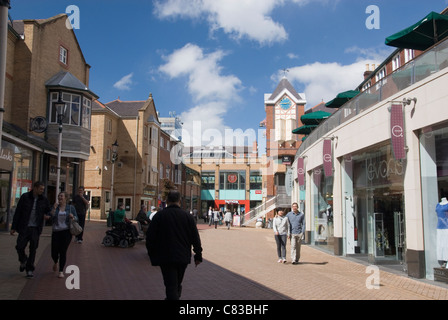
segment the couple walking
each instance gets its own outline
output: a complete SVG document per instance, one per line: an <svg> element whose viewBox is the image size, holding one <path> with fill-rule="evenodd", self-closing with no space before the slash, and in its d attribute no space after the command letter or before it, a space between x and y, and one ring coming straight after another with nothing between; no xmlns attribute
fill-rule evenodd
<svg viewBox="0 0 448 320"><path fill-rule="evenodd" d="M305 230L305 218L304 213L299 211L297 203L292 203L292 211L285 215L285 211L280 208L273 220L273 228L277 245L278 263L286 263L286 246L287 238L289 238L291 243L291 256L292 264L299 264L301 245Z"/></svg>
<svg viewBox="0 0 448 320"><path fill-rule="evenodd" d="M74 219L78 221L78 217L75 207L68 204L68 194L65 192L60 192L58 196L58 200L52 207L44 193L45 187L44 183L38 181L33 184L33 189L21 196L17 205L13 219L10 234L18 233L16 248L20 264L19 271L26 271L26 278L33 278L33 273L35 268L34 264L40 236L42 232L45 221L50 220L52 224L51 251L51 257L54 262L53 271L59 271L58 277L64 278L63 272L66 261L67 251L72 238L70 231L70 221ZM27 256L25 250L29 244L29 253Z"/></svg>

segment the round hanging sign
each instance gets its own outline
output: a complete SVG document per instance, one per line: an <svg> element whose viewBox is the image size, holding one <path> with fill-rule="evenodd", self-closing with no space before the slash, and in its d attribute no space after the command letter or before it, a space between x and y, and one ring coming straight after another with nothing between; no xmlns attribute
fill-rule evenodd
<svg viewBox="0 0 448 320"><path fill-rule="evenodd" d="M231 183L235 183L237 180L237 175L235 174L229 174L228 177L228 182Z"/></svg>

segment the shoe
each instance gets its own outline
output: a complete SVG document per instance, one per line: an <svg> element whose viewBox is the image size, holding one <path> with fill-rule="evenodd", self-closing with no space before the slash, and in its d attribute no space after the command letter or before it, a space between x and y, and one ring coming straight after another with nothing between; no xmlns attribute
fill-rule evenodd
<svg viewBox="0 0 448 320"><path fill-rule="evenodd" d="M292 264L295 265L299 264L299 262L297 261L293 261Z"/></svg>
<svg viewBox="0 0 448 320"><path fill-rule="evenodd" d="M282 261L284 260L280 259L276 262L281 263L282 263Z"/></svg>
<svg viewBox="0 0 448 320"><path fill-rule="evenodd" d="M56 262L53 266L53 270L55 273L58 269L58 265Z"/></svg>
<svg viewBox="0 0 448 320"><path fill-rule="evenodd" d="M27 271L26 278L30 279L34 277L33 272L34 271Z"/></svg>
<svg viewBox="0 0 448 320"><path fill-rule="evenodd" d="M63 272L59 272L58 277L59 278L64 278L65 277Z"/></svg>
<svg viewBox="0 0 448 320"><path fill-rule="evenodd" d="M25 270L26 266L26 261L22 263L20 263L19 271L22 272Z"/></svg>
<svg viewBox="0 0 448 320"><path fill-rule="evenodd" d="M82 244L83 242L83 240L77 240L77 241L78 244Z"/></svg>
<svg viewBox="0 0 448 320"><path fill-rule="evenodd" d="M283 259L282 262L283 263L285 264L287 262L286 259Z"/></svg>

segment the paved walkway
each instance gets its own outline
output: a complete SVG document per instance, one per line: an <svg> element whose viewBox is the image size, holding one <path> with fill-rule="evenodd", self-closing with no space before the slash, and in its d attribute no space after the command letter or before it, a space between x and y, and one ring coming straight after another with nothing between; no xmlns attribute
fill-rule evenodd
<svg viewBox="0 0 448 320"><path fill-rule="evenodd" d="M309 246L302 246L302 259L299 265L277 263L275 244L272 230L247 228L233 228L228 230L224 227L213 228L199 223L200 234L204 249L203 256L205 261L196 268L191 264L187 269L183 286L183 300L353 300L448 300L448 285L443 283L409 278L404 273L399 274L381 269L379 273L379 286L374 286L371 280L374 274L367 272L366 265L326 253ZM76 265L80 271L80 289L67 290L66 282L71 283L71 274L67 273L65 279L59 279L52 269L53 263L50 258L50 228L45 228L38 251L38 260L34 279L27 280L18 270L17 256L14 247L16 238L4 233L0 234L0 300L160 300L164 299L164 289L160 269L150 265L144 242L139 242L132 248L105 248L101 242L107 228L104 222L95 222L89 221L87 225L83 244L72 243L69 248L67 265Z"/></svg>

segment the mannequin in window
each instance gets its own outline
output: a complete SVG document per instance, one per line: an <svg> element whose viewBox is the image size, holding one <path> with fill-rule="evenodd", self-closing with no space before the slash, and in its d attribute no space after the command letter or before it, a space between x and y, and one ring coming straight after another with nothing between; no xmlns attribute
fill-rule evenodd
<svg viewBox="0 0 448 320"><path fill-rule="evenodd" d="M437 228L437 258L439 263L441 267L446 268L448 257L448 202L447 198L443 197L440 203L438 203L436 207L436 211L438 219Z"/></svg>

